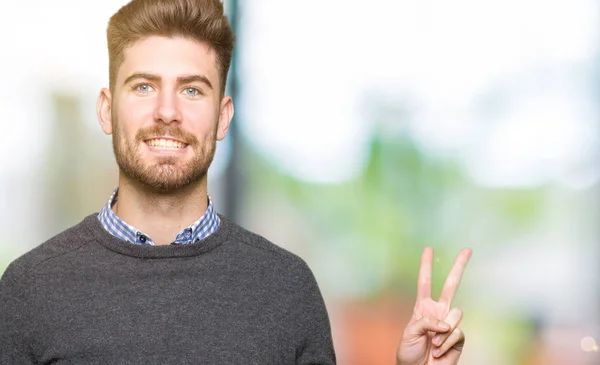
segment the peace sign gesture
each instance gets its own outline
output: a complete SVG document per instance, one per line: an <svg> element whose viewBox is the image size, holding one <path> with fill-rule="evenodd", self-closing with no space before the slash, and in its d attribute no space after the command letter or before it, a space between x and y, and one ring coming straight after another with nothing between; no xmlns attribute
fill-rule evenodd
<svg viewBox="0 0 600 365"><path fill-rule="evenodd" d="M402 335L396 358L397 365L456 365L460 357L465 338L458 325L462 319L462 311L457 308L451 308L451 302L459 286L463 272L470 258L472 251L466 248L459 253L445 282L439 299L436 303L431 297L433 251L432 247L426 247L422 255L418 279L417 298L412 316Z"/></svg>

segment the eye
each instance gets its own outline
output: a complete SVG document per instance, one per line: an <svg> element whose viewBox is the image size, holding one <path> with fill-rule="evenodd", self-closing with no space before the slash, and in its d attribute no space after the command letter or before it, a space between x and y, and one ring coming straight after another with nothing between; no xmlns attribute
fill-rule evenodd
<svg viewBox="0 0 600 365"><path fill-rule="evenodd" d="M145 94L153 90L152 86L151 86L148 84L139 84L134 87L135 90L141 93Z"/></svg>
<svg viewBox="0 0 600 365"><path fill-rule="evenodd" d="M201 94L200 90L196 89L198 88L189 87L184 89L184 93L186 96L190 96L192 97L197 96Z"/></svg>

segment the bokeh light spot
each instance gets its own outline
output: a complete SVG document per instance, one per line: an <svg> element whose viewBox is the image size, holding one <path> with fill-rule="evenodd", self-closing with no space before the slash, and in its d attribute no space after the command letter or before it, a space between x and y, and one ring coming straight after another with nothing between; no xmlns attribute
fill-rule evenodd
<svg viewBox="0 0 600 365"><path fill-rule="evenodd" d="M598 351L598 347L594 338L587 336L588 337L584 337L581 341L581 347L583 351L588 352L596 352Z"/></svg>

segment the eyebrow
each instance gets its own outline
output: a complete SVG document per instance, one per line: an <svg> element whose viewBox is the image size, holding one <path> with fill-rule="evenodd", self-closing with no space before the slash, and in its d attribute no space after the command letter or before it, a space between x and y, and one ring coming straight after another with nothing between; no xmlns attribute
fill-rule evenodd
<svg viewBox="0 0 600 365"><path fill-rule="evenodd" d="M181 76L177 78L177 84L183 84L195 82L199 82L204 84L213 90L213 86L207 77L203 75L187 75L185 76ZM161 77L157 75L153 74L145 73L134 73L125 79L124 84L125 85L137 79L142 79L151 81L156 82L161 82Z"/></svg>

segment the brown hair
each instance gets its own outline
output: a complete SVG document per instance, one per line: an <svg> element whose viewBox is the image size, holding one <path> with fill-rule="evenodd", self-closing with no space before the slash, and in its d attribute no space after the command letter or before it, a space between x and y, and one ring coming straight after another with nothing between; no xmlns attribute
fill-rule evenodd
<svg viewBox="0 0 600 365"><path fill-rule="evenodd" d="M230 66L235 38L228 20L224 14L223 3L219 0L132 0L111 17L107 29L107 35L109 59L109 81L110 89L114 90L118 68L124 61L124 50L128 47L148 36L162 36L171 37L180 36L204 43L215 51L217 65L220 75L221 95L224 95L228 71Z"/></svg>

